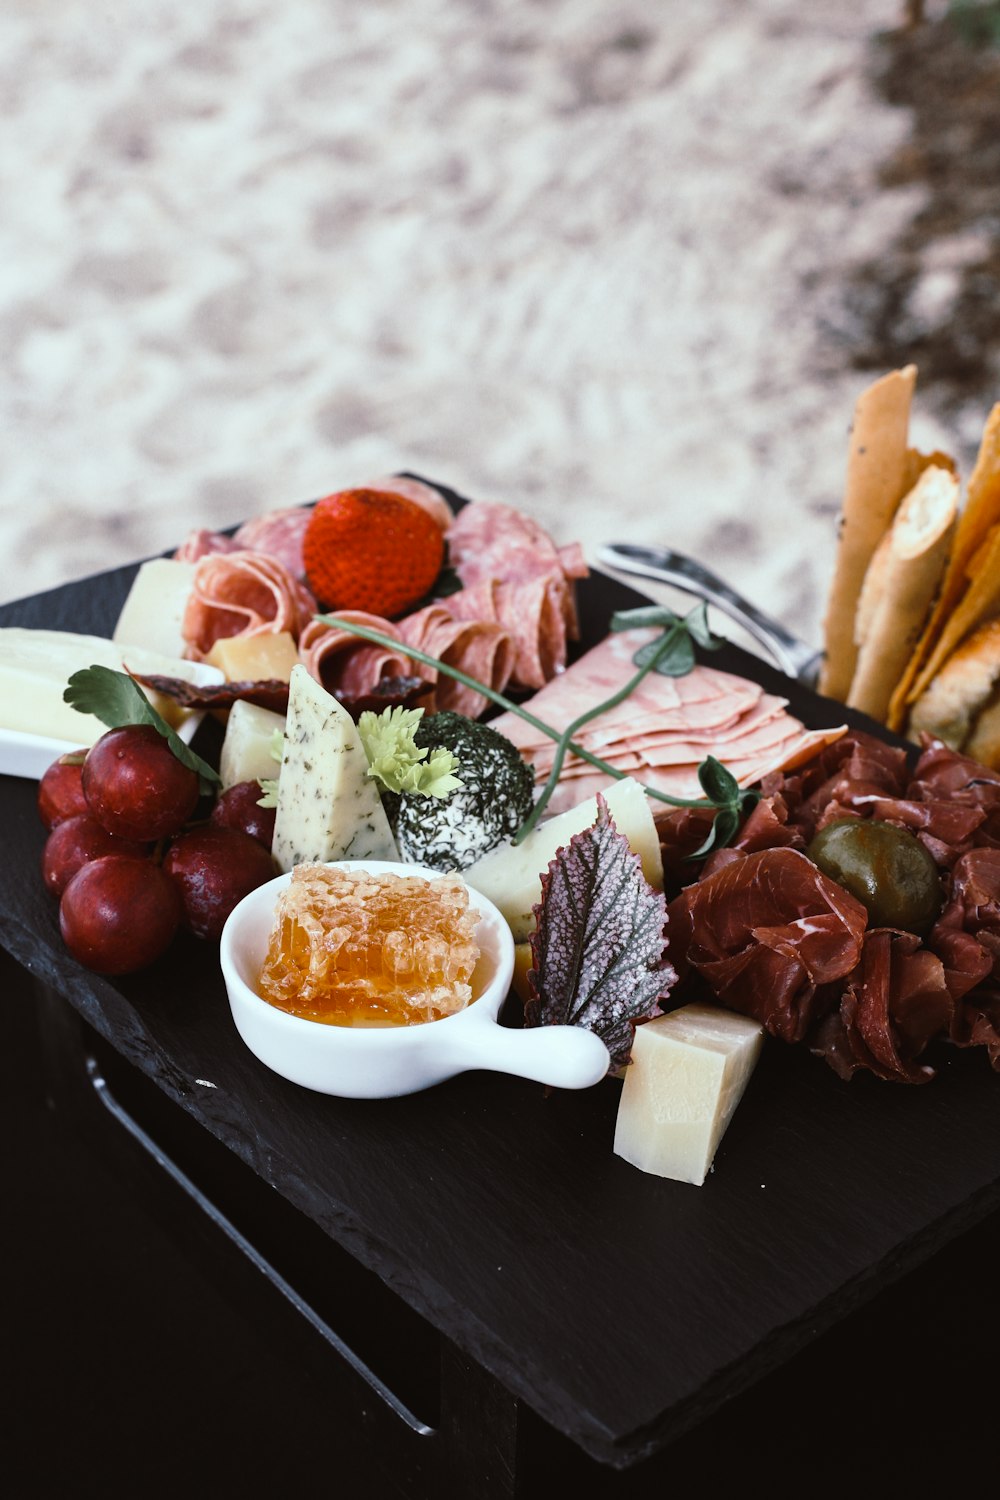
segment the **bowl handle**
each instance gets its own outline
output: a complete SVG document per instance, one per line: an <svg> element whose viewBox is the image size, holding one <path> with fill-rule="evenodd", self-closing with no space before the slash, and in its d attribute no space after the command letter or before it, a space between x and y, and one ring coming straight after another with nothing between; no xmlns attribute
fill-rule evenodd
<svg viewBox="0 0 1000 1500"><path fill-rule="evenodd" d="M476 1028L475 1041L468 1037L469 1048L463 1047L462 1067L502 1072L561 1088L576 1089L589 1087L600 1081L608 1072L610 1055L603 1041L591 1031L573 1025L553 1025L513 1030L491 1022L488 1028Z"/></svg>

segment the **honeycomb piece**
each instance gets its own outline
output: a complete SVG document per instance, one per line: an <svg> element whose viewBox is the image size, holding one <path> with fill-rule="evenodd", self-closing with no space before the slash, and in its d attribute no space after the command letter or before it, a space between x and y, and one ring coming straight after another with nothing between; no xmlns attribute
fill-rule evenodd
<svg viewBox="0 0 1000 1500"><path fill-rule="evenodd" d="M469 892L461 878L372 874L316 864L297 866L276 905L274 923L258 985L262 997L279 1008L302 1017L334 1025L355 1026L407 1025L441 1018L465 1007L472 1000L471 979L480 951L474 939L479 915L469 908Z"/></svg>

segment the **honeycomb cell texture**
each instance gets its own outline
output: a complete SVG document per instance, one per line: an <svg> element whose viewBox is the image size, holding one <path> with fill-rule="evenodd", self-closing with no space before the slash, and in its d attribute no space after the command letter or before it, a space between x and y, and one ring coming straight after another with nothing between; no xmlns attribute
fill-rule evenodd
<svg viewBox="0 0 1000 1500"><path fill-rule="evenodd" d="M429 879L418 875L372 874L316 864L297 866L279 899L259 984L260 995L276 1007L311 1020L342 1026L408 1025L438 1019L466 1007L472 996L471 980L480 952L475 939L478 916L469 906L468 887L455 875Z"/></svg>

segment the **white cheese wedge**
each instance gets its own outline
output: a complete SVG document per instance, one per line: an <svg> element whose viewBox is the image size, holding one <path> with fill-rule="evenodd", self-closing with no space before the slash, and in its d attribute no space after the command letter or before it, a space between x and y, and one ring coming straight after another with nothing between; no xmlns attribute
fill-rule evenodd
<svg viewBox="0 0 1000 1500"><path fill-rule="evenodd" d="M229 681L258 681L274 679L288 683L292 668L298 663L298 650L293 636L287 631L250 636L223 637L216 641L206 656L207 661L219 667Z"/></svg>
<svg viewBox="0 0 1000 1500"><path fill-rule="evenodd" d="M635 1030L631 1061L625 1072L614 1137L614 1152L645 1172L701 1186L761 1053L764 1032L759 1022L709 1005L691 1004L640 1025Z"/></svg>
<svg viewBox="0 0 1000 1500"><path fill-rule="evenodd" d="M172 559L158 558L140 564L113 631L113 639L173 657L183 657L187 645L182 632L182 621L193 583L195 564Z"/></svg>
<svg viewBox="0 0 1000 1500"><path fill-rule="evenodd" d="M130 668L138 673L179 677L194 682L222 681L219 670L100 637L22 627L0 628L0 727L89 748L107 728L95 715L79 713L62 700L69 677L76 671L97 664L120 671ZM171 721L176 722L180 716L170 711ZM161 700L149 695L162 711Z"/></svg>
<svg viewBox="0 0 1000 1500"><path fill-rule="evenodd" d="M229 711L219 764L222 791L239 782L262 778L275 779L279 773L279 763L272 753L276 733L283 734L286 726L285 716L239 699Z"/></svg>
<svg viewBox="0 0 1000 1500"><path fill-rule="evenodd" d="M355 725L347 711L299 664L292 670L272 853L281 871L289 871L295 864L346 859L400 859L374 780L367 775L368 761Z"/></svg>
<svg viewBox="0 0 1000 1500"><path fill-rule="evenodd" d="M516 942L523 942L535 927L533 907L541 898L541 876L559 849L567 844L572 835L592 826L597 817L597 798L591 797L540 825L519 845L505 844L465 870L463 876L469 885L494 902L510 925ZM631 777L616 781L603 795L617 829L626 837L633 851L639 855L645 879L656 889L663 889L663 873L660 847L650 803L640 783Z"/></svg>

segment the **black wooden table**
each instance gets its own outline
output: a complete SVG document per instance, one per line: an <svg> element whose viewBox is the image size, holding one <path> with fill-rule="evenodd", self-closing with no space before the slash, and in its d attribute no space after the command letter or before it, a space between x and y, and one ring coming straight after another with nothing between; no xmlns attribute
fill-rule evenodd
<svg viewBox="0 0 1000 1500"><path fill-rule="evenodd" d="M703 1188L642 1175L611 1151L620 1084L609 1079L587 1092L550 1094L526 1080L472 1072L408 1099L362 1102L318 1096L276 1077L249 1053L234 1030L214 949L187 939L150 971L113 981L87 972L70 960L59 939L56 909L36 874L44 833L35 809L35 782L0 777L0 944L31 972L57 1099L102 1151L122 1160L184 1234L195 1235L251 1304L322 1373L346 1440L362 1446L402 1495L526 1495L549 1465L621 1494L626 1480L657 1472L672 1442L1000 1206L1000 1082L979 1052L942 1052L938 1079L919 1089L859 1077L847 1085L808 1053L770 1041ZM0 623L110 633L135 571L127 567L0 609ZM843 714L732 645L711 662L758 678L811 724L838 722ZM587 644L601 636L610 611L639 601L630 589L596 576L581 589Z"/></svg>

